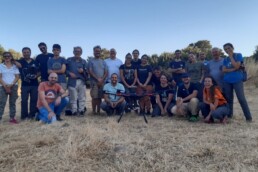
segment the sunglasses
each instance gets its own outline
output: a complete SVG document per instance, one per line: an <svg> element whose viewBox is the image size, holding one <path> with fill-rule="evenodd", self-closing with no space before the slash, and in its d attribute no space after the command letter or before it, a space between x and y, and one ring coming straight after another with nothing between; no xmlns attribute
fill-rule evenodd
<svg viewBox="0 0 258 172"><path fill-rule="evenodd" d="M6 55L2 57L7 58L12 57L9 55Z"/></svg>

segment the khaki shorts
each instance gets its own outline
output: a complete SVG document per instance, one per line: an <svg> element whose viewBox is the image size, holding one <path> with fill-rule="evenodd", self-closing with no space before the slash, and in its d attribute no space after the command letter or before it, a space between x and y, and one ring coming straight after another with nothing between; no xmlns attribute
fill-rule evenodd
<svg viewBox="0 0 258 172"><path fill-rule="evenodd" d="M91 97L95 99L96 98L102 98L103 96L103 86L98 86L96 82L91 82L91 88L90 93Z"/></svg>

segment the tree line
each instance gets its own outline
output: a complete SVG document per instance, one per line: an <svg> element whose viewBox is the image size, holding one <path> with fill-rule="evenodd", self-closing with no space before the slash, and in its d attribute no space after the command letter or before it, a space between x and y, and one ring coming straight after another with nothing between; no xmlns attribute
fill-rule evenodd
<svg viewBox="0 0 258 172"><path fill-rule="evenodd" d="M212 57L211 52L212 46L208 40L200 40L194 43L191 43L186 47L182 49L181 48L182 54L182 58L186 60L188 58L188 54L191 53L193 53L197 55L197 59L201 52L205 53L207 59L211 59ZM149 60L150 65L155 66L162 66L163 68L167 68L169 64L167 62L171 60L174 56L174 52L164 52L159 55L157 54L153 54L148 57L150 57ZM105 59L109 57L109 50L105 48L102 48L101 56L104 60ZM21 53L16 51L12 49L7 50L12 53L15 59L18 59L23 56L22 55ZM257 63L258 61L258 44L255 48L254 54L247 58L253 58ZM0 44L0 56L2 60L2 54L5 50L6 51ZM88 61L93 57L88 56L87 58L87 62ZM226 56L225 55L221 49L221 52L222 56Z"/></svg>

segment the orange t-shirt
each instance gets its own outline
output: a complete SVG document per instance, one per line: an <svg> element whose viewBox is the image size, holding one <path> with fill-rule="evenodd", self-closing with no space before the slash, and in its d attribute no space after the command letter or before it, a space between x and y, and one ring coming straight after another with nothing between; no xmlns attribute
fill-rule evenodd
<svg viewBox="0 0 258 172"><path fill-rule="evenodd" d="M215 99L218 99L218 106L220 106L227 103L226 99L224 97L221 92L218 88L215 88L215 94L214 92L215 96ZM210 90L205 88L204 87L203 94L205 96L205 100L211 103L215 103L211 101L211 99Z"/></svg>
<svg viewBox="0 0 258 172"><path fill-rule="evenodd" d="M45 98L48 103L48 104L54 102L60 91L62 87L58 84L57 83L52 86L48 85L48 81L46 81L41 83L40 83L38 88L38 92L44 91L45 93ZM43 104L38 95L37 107L40 108L44 105Z"/></svg>

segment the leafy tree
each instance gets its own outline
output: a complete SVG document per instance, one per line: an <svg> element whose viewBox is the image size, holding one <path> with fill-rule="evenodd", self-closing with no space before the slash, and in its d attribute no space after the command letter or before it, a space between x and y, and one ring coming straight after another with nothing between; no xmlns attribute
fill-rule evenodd
<svg viewBox="0 0 258 172"><path fill-rule="evenodd" d="M101 51L101 57L102 59L106 59L109 58L110 54L110 51L108 49L104 48L102 48ZM92 56L88 56L86 60L87 62L91 61L89 60L95 57Z"/></svg>
<svg viewBox="0 0 258 172"><path fill-rule="evenodd" d="M256 46L256 48L252 57L257 63L258 61L258 46Z"/></svg>
<svg viewBox="0 0 258 172"><path fill-rule="evenodd" d="M2 59L2 55L5 50L4 49L0 44L0 59Z"/></svg>
<svg viewBox="0 0 258 172"><path fill-rule="evenodd" d="M110 57L110 51L108 49L104 48L102 48L101 51L101 57L102 59L106 59Z"/></svg>
<svg viewBox="0 0 258 172"><path fill-rule="evenodd" d="M16 51L12 49L7 50L10 52L11 52L12 56L13 54L14 59L18 59L23 56L22 55L21 53Z"/></svg>

